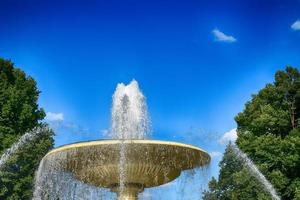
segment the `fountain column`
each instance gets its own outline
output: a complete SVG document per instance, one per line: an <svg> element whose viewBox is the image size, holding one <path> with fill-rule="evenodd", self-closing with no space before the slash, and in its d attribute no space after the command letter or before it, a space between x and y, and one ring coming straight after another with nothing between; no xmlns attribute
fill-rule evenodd
<svg viewBox="0 0 300 200"><path fill-rule="evenodd" d="M122 192L121 190L118 186L118 188L113 188L112 191L117 193L117 200L138 200L138 193L142 192L143 190L143 188L133 185L131 186L127 186L122 189Z"/></svg>

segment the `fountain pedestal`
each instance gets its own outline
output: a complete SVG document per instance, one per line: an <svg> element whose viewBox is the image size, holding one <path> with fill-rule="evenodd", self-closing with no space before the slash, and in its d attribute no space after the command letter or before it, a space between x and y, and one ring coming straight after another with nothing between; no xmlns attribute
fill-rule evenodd
<svg viewBox="0 0 300 200"><path fill-rule="evenodd" d="M138 198L138 194L143 191L143 188L136 185L128 185L124 186L125 187L121 189L120 187L112 188L111 191L116 193L117 195L117 200L137 200Z"/></svg>

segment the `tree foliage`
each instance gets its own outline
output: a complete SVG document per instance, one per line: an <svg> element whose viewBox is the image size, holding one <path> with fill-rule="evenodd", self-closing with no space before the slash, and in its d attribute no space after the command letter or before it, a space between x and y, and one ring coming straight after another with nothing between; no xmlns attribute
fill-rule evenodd
<svg viewBox="0 0 300 200"><path fill-rule="evenodd" d="M0 58L0 155L23 135L23 134L37 126L45 126L40 122L45 116L45 112L39 107L37 102L39 94L36 84L33 78L27 76L24 72L19 69L15 68L12 62ZM0 171L0 199L15 200L23 199L22 200L30 199L32 195L33 183L34 174L42 157L53 147L53 132L51 131L42 135L35 141L29 142L28 144L9 160L4 169Z"/></svg>
<svg viewBox="0 0 300 200"><path fill-rule="evenodd" d="M238 114L235 119L237 123L238 133L237 145L252 159L266 177L273 185L283 200L294 199L300 199L300 111L300 72L295 68L291 67L287 67L285 71L278 71L275 75L275 80L273 84L268 84L255 95L253 95L251 100L246 103L244 111ZM236 170L230 171L220 163L221 170L220 176L218 181L214 179L210 182L215 184L217 188L228 186L234 191L231 198L223 198L223 194L216 199L238 199L232 197L249 190L252 185L248 183L239 185L235 179L239 174L246 180L250 177L245 167L232 167ZM217 190L210 186L208 191L205 192L204 199L211 199L210 196L218 191L222 194L227 193L231 190ZM232 165L226 156L228 148L224 155L222 162L228 165ZM264 199L265 197L258 196L262 193L252 192L253 198L260 199ZM256 179L251 181L259 185ZM255 191L255 184L252 191Z"/></svg>
<svg viewBox="0 0 300 200"><path fill-rule="evenodd" d="M258 95L253 95L252 100L246 103L245 110L236 116L236 121L240 132L250 131L255 136L270 134L285 136L288 135L291 130L295 129L299 130L300 116L300 76L299 71L295 68L287 67L285 71L278 71L275 75L275 82L272 84L267 84L266 87L259 91Z"/></svg>
<svg viewBox="0 0 300 200"><path fill-rule="evenodd" d="M271 199L262 186L250 173L247 168L243 163L236 155L232 147L232 144L228 144L225 150L225 152L222 160L219 164L220 168L219 181L214 178L209 182L209 191L204 191L203 199L208 200L239 200L243 199L252 200L271 200Z"/></svg>

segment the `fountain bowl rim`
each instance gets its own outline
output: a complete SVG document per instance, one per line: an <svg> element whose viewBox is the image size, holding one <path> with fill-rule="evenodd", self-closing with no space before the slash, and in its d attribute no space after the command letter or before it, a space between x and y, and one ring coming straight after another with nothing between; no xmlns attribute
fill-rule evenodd
<svg viewBox="0 0 300 200"><path fill-rule="evenodd" d="M170 146L174 146L188 148L196 150L208 155L210 161L210 154L204 150L198 147L188 144L172 141L157 140L141 139L104 139L100 140L94 140L79 142L72 143L59 146L55 148L48 152L45 156L46 157L51 154L74 148L92 146L104 144L108 145L117 144L122 144L120 143L128 144L132 143L133 144L153 144L157 145L157 144Z"/></svg>
<svg viewBox="0 0 300 200"><path fill-rule="evenodd" d="M145 140L141 139L117 140L113 139L111 140L97 140L80 142L64 145L56 148L47 153L44 158L49 157L75 149L75 153L81 156L85 149L89 149L94 147L104 150L106 146L118 146L117 150L121 144L125 144L127 149L132 144L133 149L139 147L149 149L150 160L146 161L142 165L130 164L128 166L128 183L141 183L145 189L165 184L177 178L181 173L183 171L195 168L207 166L211 160L211 156L205 151L195 146L178 142L157 140ZM98 159L92 161L96 167L91 168L87 167L70 169L75 175L77 179L89 184L94 185L97 187L111 188L119 181L113 177L119 177L118 173L115 173L114 167L111 168L110 162L114 162L104 156L104 161L109 163L107 165L103 164L101 155ZM160 146L167 148L174 149L172 150L178 149L175 158L177 158L168 164L159 163L167 170L165 175L160 176L159 180L155 180L151 177L157 176L157 172L160 172L161 168L160 167L156 168L157 157L152 154ZM86 173L90 173L99 170L103 171L104 175L99 176L96 178L86 178ZM133 159L136 160L135 154L140 151L133 151L129 150L129 159ZM191 153L192 156L190 161L184 161L187 152ZM172 155L168 153L160 157L160 159L170 159ZM72 159L76 159L76 156L67 156L66 159L71 159L67 163L72 162ZM147 174L146 178L138 178L141 177L145 177L144 170L150 170ZM142 172L143 175L136 176L137 172ZM175 162L178 166L177 168L173 166ZM68 167L66 169L62 168L62 170L70 170ZM102 166L98 170L98 165ZM111 177L111 179L104 178L105 177ZM111 181L102 181L106 179ZM69 167L73 167L72 163ZM139 157L139 160L144 158ZM148 154L144 152L143 155Z"/></svg>

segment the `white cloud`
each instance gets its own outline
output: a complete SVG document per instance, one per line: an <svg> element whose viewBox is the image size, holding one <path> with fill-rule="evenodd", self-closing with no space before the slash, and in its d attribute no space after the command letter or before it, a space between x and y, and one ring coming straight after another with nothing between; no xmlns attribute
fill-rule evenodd
<svg viewBox="0 0 300 200"><path fill-rule="evenodd" d="M211 152L210 155L212 159L214 159L222 156L222 153L217 151L213 151L215 152Z"/></svg>
<svg viewBox="0 0 300 200"><path fill-rule="evenodd" d="M64 116L63 113L57 113L47 112L46 115L45 119L48 121L53 121L51 122L56 121L62 121L64 120Z"/></svg>
<svg viewBox="0 0 300 200"><path fill-rule="evenodd" d="M237 133L236 128L233 129L227 132L219 139L219 143L223 145L225 145L230 142L234 142L233 143L236 141L237 137Z"/></svg>
<svg viewBox="0 0 300 200"><path fill-rule="evenodd" d="M300 20L296 20L291 26L292 29L295 30L300 30Z"/></svg>
<svg viewBox="0 0 300 200"><path fill-rule="evenodd" d="M215 28L212 32L215 38L215 41L223 42L232 43L237 41L235 37L234 39L234 37L230 35L226 35L226 34L222 32L218 29Z"/></svg>

